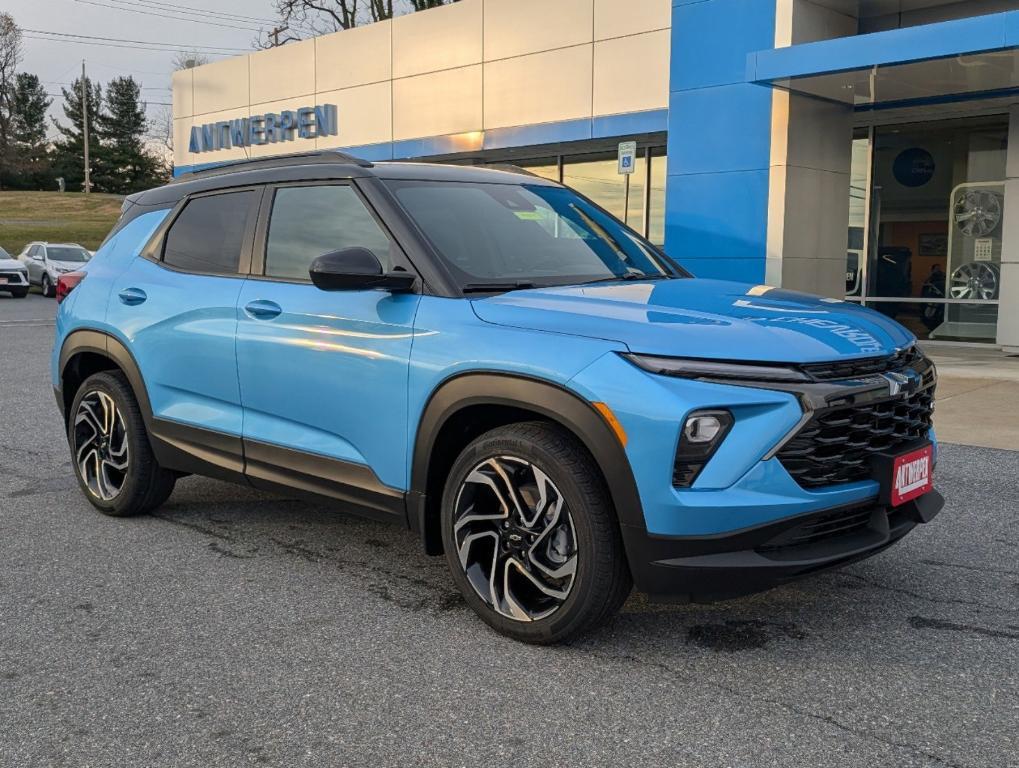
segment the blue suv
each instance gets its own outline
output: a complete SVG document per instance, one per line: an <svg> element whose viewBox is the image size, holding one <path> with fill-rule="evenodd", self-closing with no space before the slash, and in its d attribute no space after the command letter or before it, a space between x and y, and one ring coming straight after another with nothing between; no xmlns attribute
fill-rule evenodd
<svg viewBox="0 0 1019 768"><path fill-rule="evenodd" d="M931 425L936 372L907 330L879 314L853 304L760 286L691 278L677 263L596 205L564 186L518 171L402 163L369 164L333 151L245 162L204 171L127 199L120 220L98 253L81 271L61 276L52 376L80 487L92 505L110 516L152 511L169 497L177 478L194 473L318 499L410 528L430 554L444 554L464 599L492 628L522 641L548 643L566 640L611 618L634 586L655 599L712 600L741 595L876 554L937 513L944 502L931 483L936 451Z"/></svg>

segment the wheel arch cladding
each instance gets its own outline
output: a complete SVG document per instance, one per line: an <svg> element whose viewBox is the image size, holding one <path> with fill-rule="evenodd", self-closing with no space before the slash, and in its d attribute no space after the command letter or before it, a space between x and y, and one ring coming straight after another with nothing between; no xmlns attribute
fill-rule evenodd
<svg viewBox="0 0 1019 768"><path fill-rule="evenodd" d="M105 332L83 329L79 329L68 334L61 347L59 362L61 387L58 398L65 424L69 416L70 405L80 384L90 376L101 371L118 370L125 375L134 394L147 427L151 418L151 407L140 371L131 353L122 342Z"/></svg>
<svg viewBox="0 0 1019 768"><path fill-rule="evenodd" d="M608 424L592 405L563 387L543 380L501 373L465 373L446 380L432 394L422 413L413 447L408 513L410 527L420 534L429 554L440 554L442 550L439 522L442 492L449 470L462 449L480 434L506 424L532 420L544 420L557 424L575 436L592 456L606 483L618 520L624 531L631 526L644 527L642 509L636 485L625 451Z"/></svg>

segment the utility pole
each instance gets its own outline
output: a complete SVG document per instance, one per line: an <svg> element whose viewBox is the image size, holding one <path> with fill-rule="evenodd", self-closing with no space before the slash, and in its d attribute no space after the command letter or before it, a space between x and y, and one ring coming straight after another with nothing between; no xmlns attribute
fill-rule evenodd
<svg viewBox="0 0 1019 768"><path fill-rule="evenodd" d="M90 178L89 143L89 130L88 91L86 77L85 61L83 58L82 67L81 91L83 122L84 171L84 193L89 194L91 185Z"/></svg>

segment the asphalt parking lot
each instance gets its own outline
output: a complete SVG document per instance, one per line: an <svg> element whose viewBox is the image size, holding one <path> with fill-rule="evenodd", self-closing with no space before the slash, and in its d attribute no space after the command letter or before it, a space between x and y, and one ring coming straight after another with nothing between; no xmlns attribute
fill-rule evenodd
<svg viewBox="0 0 1019 768"><path fill-rule="evenodd" d="M36 294L0 302L0 766L533 766L1019 766L1019 452L944 445L937 480L949 503L938 519L872 560L754 597L710 606L653 606L634 596L611 626L573 646L548 649L519 645L490 632L461 602L441 560L424 556L411 534L315 506L200 478L186 478L157 516L120 520L100 516L75 486L47 372L55 303Z"/></svg>

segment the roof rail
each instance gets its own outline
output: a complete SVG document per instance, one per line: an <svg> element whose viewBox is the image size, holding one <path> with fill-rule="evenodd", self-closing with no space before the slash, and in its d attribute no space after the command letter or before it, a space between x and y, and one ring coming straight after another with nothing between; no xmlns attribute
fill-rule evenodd
<svg viewBox="0 0 1019 768"><path fill-rule="evenodd" d="M340 151L330 150L319 150L310 152L224 162L213 167L197 171L188 171L175 178L174 182L189 181L194 179L212 177L242 170L253 169L283 167L324 163L354 165L365 168L373 167L372 163Z"/></svg>

